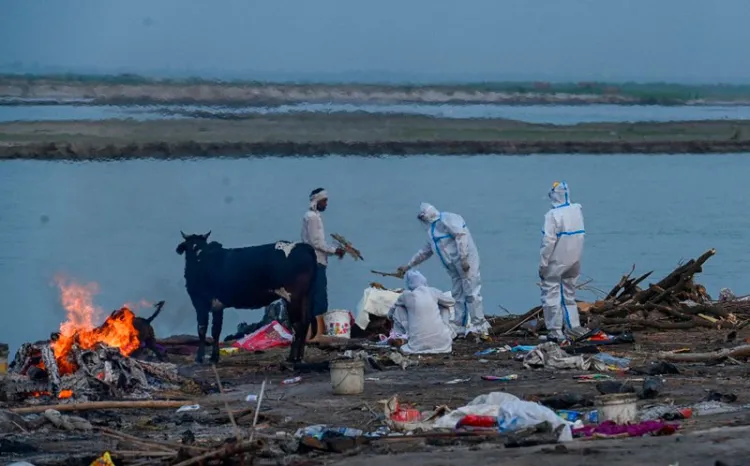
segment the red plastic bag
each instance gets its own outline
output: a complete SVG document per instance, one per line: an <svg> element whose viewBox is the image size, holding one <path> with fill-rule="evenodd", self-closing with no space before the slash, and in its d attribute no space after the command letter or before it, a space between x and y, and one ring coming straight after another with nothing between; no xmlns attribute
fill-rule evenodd
<svg viewBox="0 0 750 466"><path fill-rule="evenodd" d="M257 351L264 350L276 347L289 346L293 339L293 335L282 325L278 321L273 321L252 333L233 343L232 346L249 351Z"/></svg>

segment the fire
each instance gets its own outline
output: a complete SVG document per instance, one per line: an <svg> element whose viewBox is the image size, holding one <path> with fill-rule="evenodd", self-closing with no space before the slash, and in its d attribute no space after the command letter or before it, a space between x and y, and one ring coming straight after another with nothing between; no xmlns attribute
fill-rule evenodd
<svg viewBox="0 0 750 466"><path fill-rule="evenodd" d="M74 344L83 349L90 349L101 343L119 349L124 356L128 356L140 347L137 331L133 324L135 316L129 308L125 307L107 317L103 324L97 328L94 324L103 313L93 302L93 297L98 291L97 285L93 283L82 285L57 277L56 281L61 293L61 302L67 313L67 320L61 324L58 338L53 344L54 354L61 374L71 373L77 369L74 361L70 361L68 357Z"/></svg>
<svg viewBox="0 0 750 466"><path fill-rule="evenodd" d="M44 397L48 397L52 396L50 392L46 391L36 391L28 393L28 396L36 398ZM67 399L73 396L73 390L61 390L58 395L58 399Z"/></svg>

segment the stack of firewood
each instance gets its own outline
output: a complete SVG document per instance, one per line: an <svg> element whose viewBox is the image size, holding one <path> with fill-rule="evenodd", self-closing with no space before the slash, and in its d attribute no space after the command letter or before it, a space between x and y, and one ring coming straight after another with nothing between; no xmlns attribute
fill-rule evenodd
<svg viewBox="0 0 750 466"><path fill-rule="evenodd" d="M692 259L681 265L658 283L642 286L643 282L652 275L652 271L636 277L632 276L635 266L611 289L603 299L592 303L580 303L581 321L591 328L599 328L606 331L653 329L663 330L701 328L730 328L744 325L750 317L750 301L713 301L703 286L695 282L694 278L696 274L701 272L703 264L716 253L715 249L711 249L696 259ZM530 330L537 331L542 330L544 324L541 315L541 306L537 306L522 316L514 319L502 319L493 323L494 334L507 334L526 326L522 325L537 318L537 324Z"/></svg>

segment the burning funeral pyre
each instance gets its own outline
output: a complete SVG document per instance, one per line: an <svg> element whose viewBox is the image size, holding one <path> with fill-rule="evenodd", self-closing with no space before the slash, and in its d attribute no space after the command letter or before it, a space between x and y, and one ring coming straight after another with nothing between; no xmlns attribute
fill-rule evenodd
<svg viewBox="0 0 750 466"><path fill-rule="evenodd" d="M146 361L132 357L144 351L143 345L153 348L146 340L155 338L149 321L135 316L129 305L112 312L99 327L93 324L102 313L93 303L93 297L97 290L95 284L81 285L58 278L62 304L67 312L67 319L48 341L24 344L18 350L9 368L8 376L5 380L5 395L10 400L22 400L50 398L92 401L110 398L148 398L151 390L177 388L172 384L179 384L185 380L177 374L177 368L174 364ZM157 306L157 314L164 303L160 302Z"/></svg>

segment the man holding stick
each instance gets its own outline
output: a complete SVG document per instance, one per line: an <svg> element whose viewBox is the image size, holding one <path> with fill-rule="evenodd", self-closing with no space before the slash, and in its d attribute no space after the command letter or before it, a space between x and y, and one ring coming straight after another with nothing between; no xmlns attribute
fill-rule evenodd
<svg viewBox="0 0 750 466"><path fill-rule="evenodd" d="M345 253L344 249L329 245L326 241L325 232L321 213L327 209L328 199L327 192L322 188L318 188L311 191L309 209L303 217L301 238L303 242L312 246L315 250L318 264L315 280L313 284L312 303L311 310L312 314L311 319L312 335L313 339L318 336L318 316L325 314L328 310L327 285L327 278L326 274L328 261L328 257L334 255L342 259Z"/></svg>

